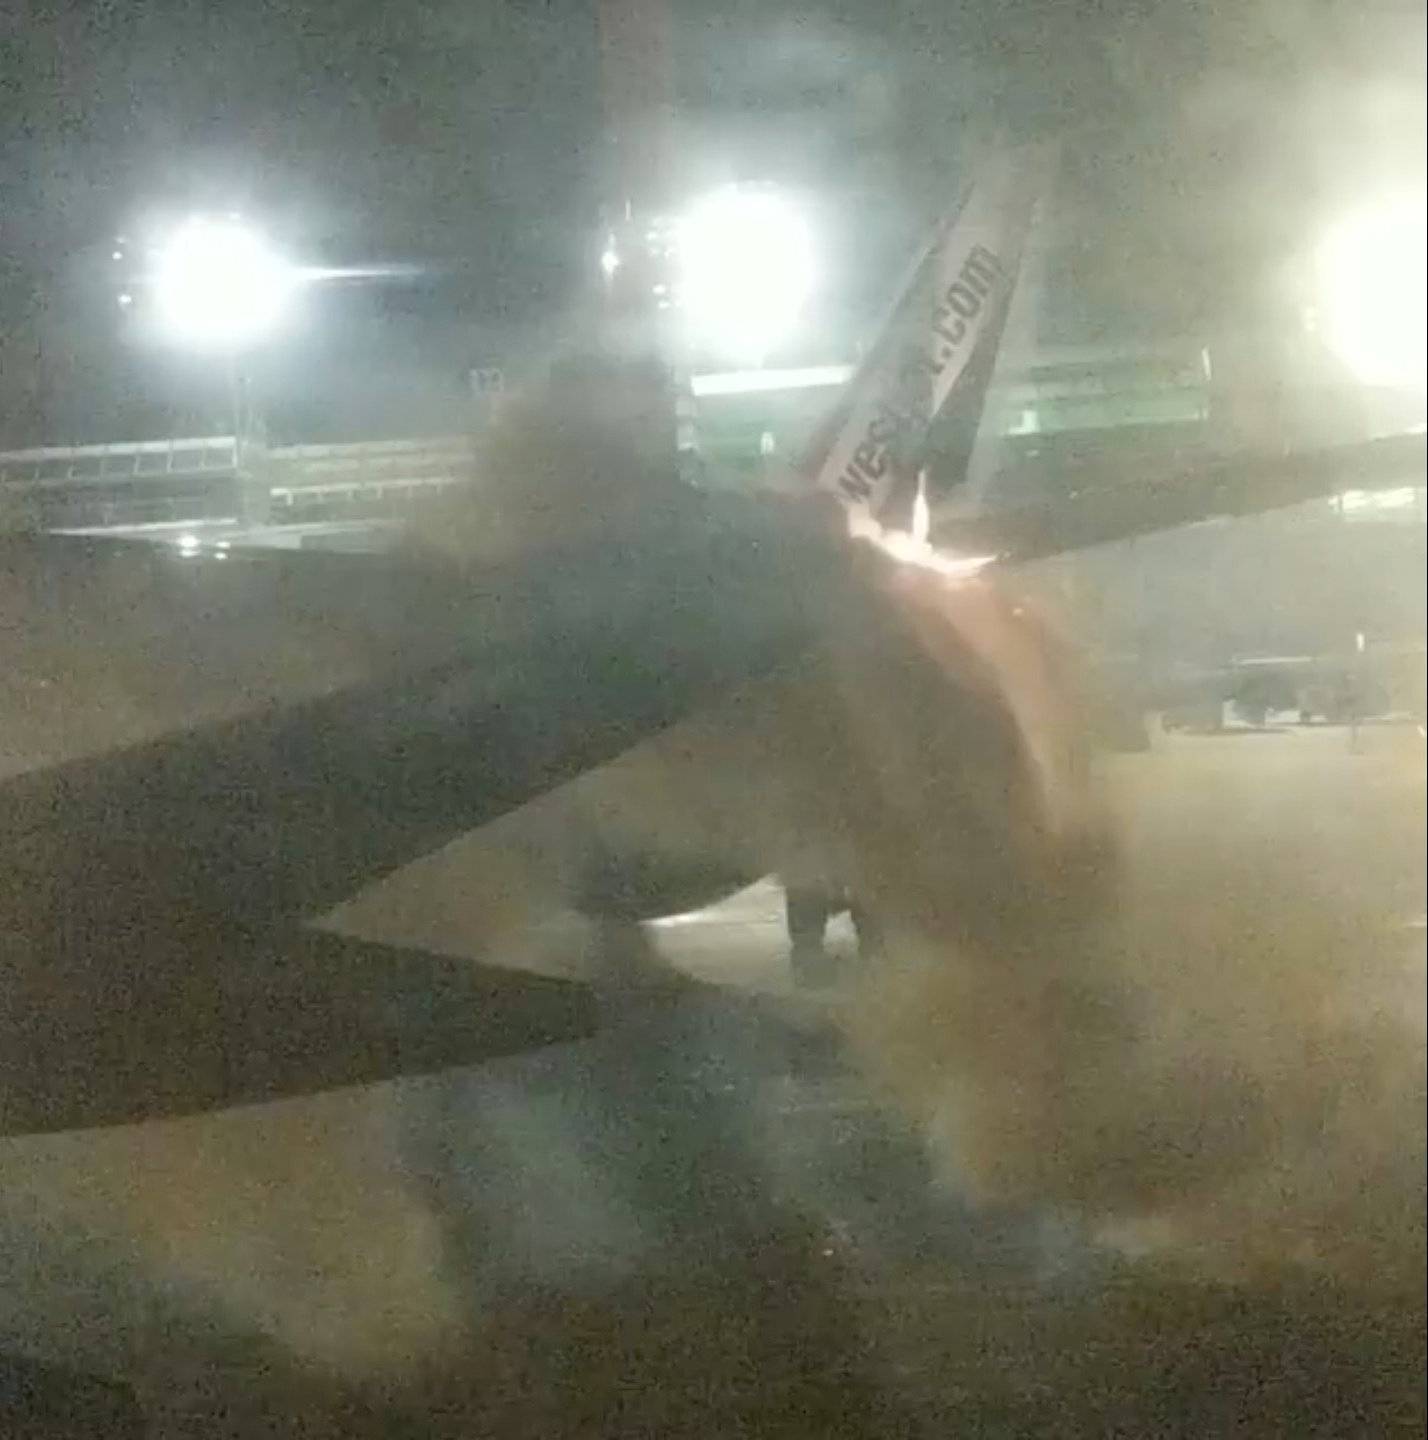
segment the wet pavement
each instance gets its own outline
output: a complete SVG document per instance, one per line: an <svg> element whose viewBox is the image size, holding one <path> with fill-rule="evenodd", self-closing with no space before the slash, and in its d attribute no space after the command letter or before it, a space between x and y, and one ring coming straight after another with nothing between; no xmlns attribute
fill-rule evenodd
<svg viewBox="0 0 1428 1440"><path fill-rule="evenodd" d="M960 1039L936 987L924 992L887 1067L841 1038L872 1010L845 920L832 933L845 983L815 997L792 990L778 889L761 883L717 907L655 926L659 950L689 976L731 988L649 995L629 1002L594 1041L393 1087L403 1163L439 1222L441 1267L464 1312L461 1344L380 1379L324 1379L254 1333L196 1351L179 1398L151 1413L152 1433L168 1435L1295 1436L1422 1434L1425 1420L1423 1267L1424 769L1421 738L1322 730L1221 737L1158 737L1151 753L1116 758L1110 776L1128 827L1129 875L1113 976L1133 976L1138 1020L1159 1047L1058 1044L1080 1108L985 1131L962 1100L1023 1079L1014 1036L992 1034L982 1067L959 1071L963 1090L917 1108L908 1086L922 1052ZM108 1390L89 1415L35 1434L126 1433ZM970 1024L991 1032L1005 1017L992 1004Z"/></svg>

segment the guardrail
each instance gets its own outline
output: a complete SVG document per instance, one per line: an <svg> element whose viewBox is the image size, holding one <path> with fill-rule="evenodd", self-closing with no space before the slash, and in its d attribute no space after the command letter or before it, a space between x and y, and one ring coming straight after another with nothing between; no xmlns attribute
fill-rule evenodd
<svg viewBox="0 0 1428 1440"><path fill-rule="evenodd" d="M46 447L0 453L0 521L6 528L103 530L165 525L203 524L240 517L252 524L279 525L390 518L416 497L465 481L473 471L472 441L462 436L347 444L280 447L239 446L231 436L65 447Z"/></svg>
<svg viewBox="0 0 1428 1440"><path fill-rule="evenodd" d="M471 439L460 436L340 445L302 445L269 450L266 455L270 523L281 524L305 520L385 516L406 502L468 480L475 466Z"/></svg>
<svg viewBox="0 0 1428 1440"><path fill-rule="evenodd" d="M210 520L242 512L241 479L233 437L195 437L136 443L37 448L0 453L0 518L8 528L59 528Z"/></svg>

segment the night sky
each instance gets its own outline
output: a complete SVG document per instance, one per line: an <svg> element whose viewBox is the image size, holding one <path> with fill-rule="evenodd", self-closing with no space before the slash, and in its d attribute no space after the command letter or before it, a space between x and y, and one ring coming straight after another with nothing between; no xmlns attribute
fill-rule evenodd
<svg viewBox="0 0 1428 1440"><path fill-rule="evenodd" d="M122 324L110 254L115 233L141 236L167 216L220 205L260 218L296 256L322 264L402 263L418 267L414 278L326 290L260 364L273 429L289 439L420 431L451 422L468 366L529 356L558 341L592 277L601 205L608 197L593 0L380 4L365 0L23 5L0 49L0 325L0 443L76 442L213 428L213 367L145 345ZM917 234L959 182L966 146L994 130L1064 141L1052 339L1202 333L1272 302L1313 224L1354 198L1423 174L1423 7L1391 0L1224 0L1224 4L969 0L671 0L674 74L679 107L677 188L690 193L721 179L775 179L802 195L817 223L826 265L817 313L789 361L839 358L876 308Z"/></svg>

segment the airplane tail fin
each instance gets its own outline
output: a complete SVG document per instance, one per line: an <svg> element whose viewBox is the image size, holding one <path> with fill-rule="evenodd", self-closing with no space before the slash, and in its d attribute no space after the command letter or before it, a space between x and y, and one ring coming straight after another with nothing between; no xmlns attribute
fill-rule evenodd
<svg viewBox="0 0 1428 1440"><path fill-rule="evenodd" d="M816 487L837 497L852 511L884 525L906 529L934 423L955 418L960 448L940 454L926 498L932 507L964 477L1005 327L1033 208L1047 166L1043 154L1018 151L984 170L954 209L939 222L913 262L878 336L810 448L806 470Z"/></svg>

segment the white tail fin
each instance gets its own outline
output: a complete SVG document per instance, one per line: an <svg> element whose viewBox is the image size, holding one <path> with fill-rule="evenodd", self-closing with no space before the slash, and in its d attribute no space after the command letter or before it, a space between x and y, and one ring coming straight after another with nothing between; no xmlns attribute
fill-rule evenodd
<svg viewBox="0 0 1428 1440"><path fill-rule="evenodd" d="M884 519L898 490L916 473L916 455L934 418L969 384L980 388L979 411L1014 288L1040 167L1014 155L979 178L954 212L940 221L916 258L876 340L811 447L807 470L817 487L834 494L852 510L875 520Z"/></svg>
<svg viewBox="0 0 1428 1440"><path fill-rule="evenodd" d="M932 378L930 419L938 416L967 376L974 356L979 358L997 349L1021 265L1022 253L1040 176L1037 159L1022 152L992 169L977 181L939 251L930 336Z"/></svg>

